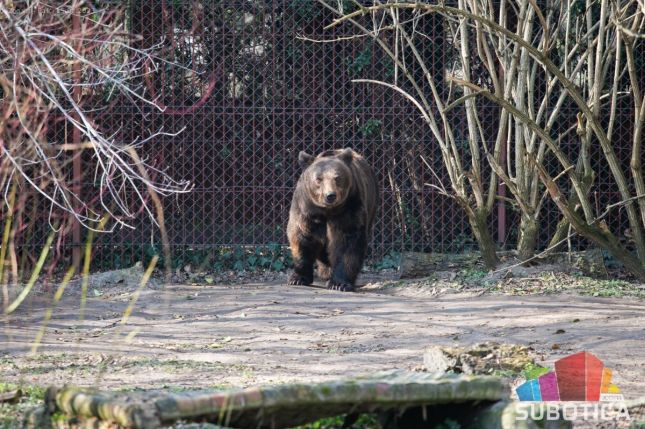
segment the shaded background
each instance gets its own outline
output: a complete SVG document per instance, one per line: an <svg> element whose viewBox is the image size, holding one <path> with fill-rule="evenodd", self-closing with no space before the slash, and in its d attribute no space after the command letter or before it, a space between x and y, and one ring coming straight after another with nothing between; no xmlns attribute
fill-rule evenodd
<svg viewBox="0 0 645 429"><path fill-rule="evenodd" d="M299 174L296 154L302 149L314 154L330 148L351 147L365 155L375 170L382 190L370 256L374 262L403 250L457 252L475 247L465 216L453 201L424 184L438 181L420 159L422 154L442 180L445 175L437 143L413 105L388 88L349 82L354 78L393 79L394 65L371 40L361 37L334 43L317 43L300 38L328 39L352 34L350 25L322 31L334 16L313 0L253 1L159 1L130 1L128 18L132 32L143 35L142 47L158 46L158 55L174 63L161 63L158 71L143 84L147 93L167 108L163 113L142 105L145 117L131 107L115 106L96 120L124 141L135 140L146 127L174 133L184 129L178 136L157 139L146 146L143 153L178 179L190 179L194 184L194 192L165 199L166 224L175 257L199 263L211 249L233 249L237 246L280 246L286 242L285 229L292 190ZM159 250L159 236L143 213L134 229L101 236L95 251L101 266L125 266ZM448 43L441 16L425 17L419 30L428 36L419 49L438 80L440 92L448 90L442 77L458 57ZM489 222L501 247L515 245L518 216L511 205L500 202ZM598 209L619 198L605 171L599 171L592 191ZM544 247L552 235L560 215L549 200L543 210L539 246ZM488 145L493 146L499 108L479 99ZM633 117L629 105L619 111L617 139L629 135ZM462 136L463 156L468 156L467 125L460 109L453 109L452 121ZM575 123L577 109L564 107L561 121L553 130L555 137ZM614 231L627 224L623 214L617 211L606 219ZM574 161L579 143L574 133L562 143ZM623 148L617 143L617 152L627 161L631 142L625 137ZM546 159L554 174L560 171L555 160ZM420 77L421 71L410 58L411 71ZM587 244L574 239L574 246L583 247Z"/></svg>

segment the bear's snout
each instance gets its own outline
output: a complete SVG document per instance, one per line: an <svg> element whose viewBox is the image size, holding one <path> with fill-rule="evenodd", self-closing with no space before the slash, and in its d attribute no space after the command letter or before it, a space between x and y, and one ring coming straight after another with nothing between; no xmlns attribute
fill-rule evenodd
<svg viewBox="0 0 645 429"><path fill-rule="evenodd" d="M332 203L336 200L337 196L338 195L334 192L330 192L325 195L325 199L327 203L331 204Z"/></svg>

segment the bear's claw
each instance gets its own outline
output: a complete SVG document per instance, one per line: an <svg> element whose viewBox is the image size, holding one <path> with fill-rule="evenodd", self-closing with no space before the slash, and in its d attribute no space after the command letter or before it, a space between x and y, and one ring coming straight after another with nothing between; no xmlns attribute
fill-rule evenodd
<svg viewBox="0 0 645 429"><path fill-rule="evenodd" d="M295 274L294 274L290 276L290 277L287 284L290 285L297 285L308 286L312 284L313 283L313 279L307 279L299 275Z"/></svg>
<svg viewBox="0 0 645 429"><path fill-rule="evenodd" d="M331 280L327 282L327 287L329 290L333 290L345 292L352 292L354 291L354 287L352 284L344 282L332 282Z"/></svg>

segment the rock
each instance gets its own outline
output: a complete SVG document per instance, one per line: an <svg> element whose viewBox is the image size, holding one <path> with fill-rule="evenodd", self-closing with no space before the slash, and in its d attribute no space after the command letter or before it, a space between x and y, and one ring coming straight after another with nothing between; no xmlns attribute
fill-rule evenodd
<svg viewBox="0 0 645 429"><path fill-rule="evenodd" d="M436 373L446 373L452 370L457 365L457 357L452 354L447 352L444 348L438 347L430 347L425 352L423 358L423 365L426 371Z"/></svg>
<svg viewBox="0 0 645 429"><path fill-rule="evenodd" d="M415 278L428 276L433 274L437 271L441 270L456 264L459 266L473 266L481 259L479 254L475 253L459 254L426 253L414 252L405 252L401 255L400 266L400 278Z"/></svg>
<svg viewBox="0 0 645 429"><path fill-rule="evenodd" d="M20 389L16 390L14 390L2 393L0 393L0 403L17 403L21 397L22 393Z"/></svg>
<svg viewBox="0 0 645 429"><path fill-rule="evenodd" d="M88 285L90 289L94 289L98 292L104 287L113 285L138 286L143 276L144 272L143 264L141 262L137 262L134 266L128 268L95 273L89 275L88 280ZM82 277L70 283L77 286L81 285L83 280ZM158 285L152 277L148 283L148 287Z"/></svg>
<svg viewBox="0 0 645 429"><path fill-rule="evenodd" d="M499 372L507 372L520 373L529 364L534 363L534 359L529 355L530 350L527 346L489 342L476 345L468 348L456 347L431 347L426 350L423 358L424 366L428 372L441 373L451 372L472 375L483 374L487 375Z"/></svg>

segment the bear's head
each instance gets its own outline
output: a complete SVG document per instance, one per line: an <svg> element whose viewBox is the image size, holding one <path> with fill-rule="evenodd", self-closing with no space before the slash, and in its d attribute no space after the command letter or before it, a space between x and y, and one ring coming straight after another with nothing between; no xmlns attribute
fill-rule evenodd
<svg viewBox="0 0 645 429"><path fill-rule="evenodd" d="M304 170L302 179L307 193L310 199L315 205L325 208L331 208L338 207L344 204L353 187L352 174L350 169L353 159L353 151L347 147L347 149L324 152L317 157L313 156L301 151L298 158L299 164Z"/></svg>

